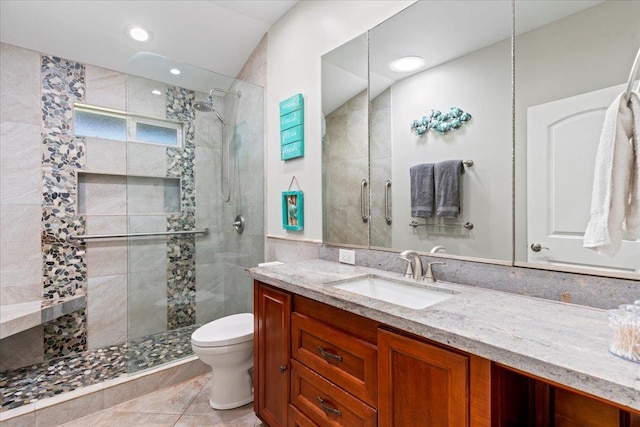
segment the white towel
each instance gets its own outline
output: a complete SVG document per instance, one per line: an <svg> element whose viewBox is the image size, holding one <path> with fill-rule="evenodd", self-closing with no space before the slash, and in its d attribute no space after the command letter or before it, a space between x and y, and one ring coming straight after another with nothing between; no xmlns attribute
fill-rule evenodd
<svg viewBox="0 0 640 427"><path fill-rule="evenodd" d="M635 161L632 167L631 186L628 207L627 205L625 222L627 234L627 238L632 239L640 239L640 93L631 91L630 98L631 108L634 121L633 132L633 143L634 157Z"/></svg>
<svg viewBox="0 0 640 427"><path fill-rule="evenodd" d="M634 151L631 139L633 135L634 119L632 111L623 94L618 95L606 112L601 135L597 151L591 205L591 217L585 232L583 246L595 250L599 253L611 255L615 254L619 248L624 235L624 225L626 212L630 194L630 186L635 164ZM640 124L640 114L636 119L636 125ZM636 99L633 103L637 102L637 93L632 98Z"/></svg>

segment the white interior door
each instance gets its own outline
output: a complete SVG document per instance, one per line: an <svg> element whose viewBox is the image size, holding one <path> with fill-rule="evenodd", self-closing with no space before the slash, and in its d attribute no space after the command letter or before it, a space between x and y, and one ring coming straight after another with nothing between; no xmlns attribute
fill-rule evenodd
<svg viewBox="0 0 640 427"><path fill-rule="evenodd" d="M582 247L584 232L589 219L596 151L606 110L618 94L625 90L626 84L612 87L527 108L527 187L528 261L571 266L585 266L611 269L619 271L633 271L640 268L640 241L624 241L619 252L614 256L599 255L594 251ZM538 244L542 249L534 251L530 246Z"/></svg>

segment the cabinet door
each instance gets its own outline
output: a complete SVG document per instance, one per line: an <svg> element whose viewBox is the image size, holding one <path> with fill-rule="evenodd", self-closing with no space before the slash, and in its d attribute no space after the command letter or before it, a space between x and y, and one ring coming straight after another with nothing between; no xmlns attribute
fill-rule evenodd
<svg viewBox="0 0 640 427"><path fill-rule="evenodd" d="M256 281L254 286L255 340L254 365L256 369L255 376L257 380L254 407L255 412L271 427L285 427L287 423L288 398L290 387L289 362L290 356L290 327L291 295L287 293L276 290Z"/></svg>
<svg viewBox="0 0 640 427"><path fill-rule="evenodd" d="M445 427L465 427L469 425L469 361L468 357L401 335L381 329L378 333L378 386L379 396L378 403L379 427L412 427L416 426Z"/></svg>

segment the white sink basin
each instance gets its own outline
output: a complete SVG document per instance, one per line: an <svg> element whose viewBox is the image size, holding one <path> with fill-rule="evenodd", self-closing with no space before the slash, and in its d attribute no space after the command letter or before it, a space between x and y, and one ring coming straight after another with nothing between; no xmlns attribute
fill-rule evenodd
<svg viewBox="0 0 640 427"><path fill-rule="evenodd" d="M446 300L452 296L454 292L449 290L430 287L426 285L403 282L376 276L366 276L354 279L335 285L335 288L406 307L414 309L422 309L442 301Z"/></svg>

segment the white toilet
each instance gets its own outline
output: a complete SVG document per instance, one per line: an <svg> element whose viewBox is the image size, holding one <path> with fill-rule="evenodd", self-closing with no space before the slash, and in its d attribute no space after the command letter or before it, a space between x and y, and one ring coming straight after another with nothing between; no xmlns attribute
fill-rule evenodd
<svg viewBox="0 0 640 427"><path fill-rule="evenodd" d="M253 401L253 338L254 324L252 313L242 313L224 317L206 324L194 331L191 337L192 348L196 355L205 363L212 367L212 374L209 404L213 409L231 409L244 405Z"/></svg>

